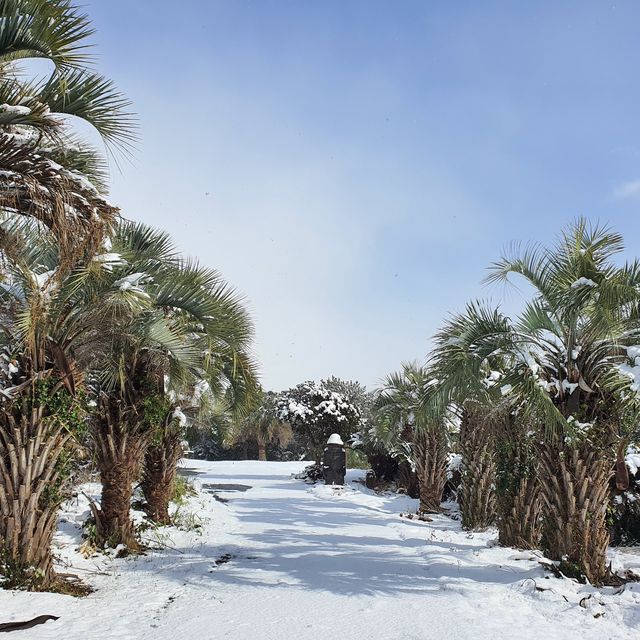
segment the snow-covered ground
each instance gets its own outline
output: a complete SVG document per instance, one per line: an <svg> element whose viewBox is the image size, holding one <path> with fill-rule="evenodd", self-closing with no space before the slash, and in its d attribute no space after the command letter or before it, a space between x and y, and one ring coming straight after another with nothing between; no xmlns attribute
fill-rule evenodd
<svg viewBox="0 0 640 640"><path fill-rule="evenodd" d="M295 640L333 638L397 640L606 639L624 640L640 638L640 584L630 584L618 595L611 588L597 589L546 576L535 554L495 547L495 531L472 535L461 531L457 521L438 515L429 524L398 517L400 513L415 510L417 502L402 496L377 495L355 482L362 472L349 472L349 485L339 493L325 486L310 487L290 477L302 467L301 463L229 462L212 463L187 460L184 466L200 472L195 484L238 483L253 487L245 492L223 492L224 503L203 492L181 509L181 519L187 523L201 522L200 530L160 529L146 533L147 540L163 548L140 558L109 559L102 555L85 559L76 550L81 541L78 525L88 514L84 496L66 506L55 544L65 571L81 575L96 591L86 598L0 591L0 622L23 620L42 614L58 615L60 619L28 630L12 632L14 638L81 640L174 639ZM617 552L612 561L640 571L640 555Z"/></svg>

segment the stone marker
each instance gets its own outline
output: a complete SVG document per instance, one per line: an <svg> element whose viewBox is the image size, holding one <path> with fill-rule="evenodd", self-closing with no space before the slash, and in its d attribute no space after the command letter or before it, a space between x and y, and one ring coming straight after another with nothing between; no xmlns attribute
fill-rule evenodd
<svg viewBox="0 0 640 640"><path fill-rule="evenodd" d="M346 472L346 453L340 435L334 433L329 438L323 454L323 474L326 485L344 485L344 481Z"/></svg>

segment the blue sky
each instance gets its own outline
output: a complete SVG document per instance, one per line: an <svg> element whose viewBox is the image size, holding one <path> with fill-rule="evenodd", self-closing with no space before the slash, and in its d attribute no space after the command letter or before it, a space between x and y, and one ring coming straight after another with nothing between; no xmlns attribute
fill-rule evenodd
<svg viewBox="0 0 640 640"><path fill-rule="evenodd" d="M441 320L473 298L491 298L509 310L516 309L522 294L481 286L487 265L513 240L551 242L562 226L580 215L612 225L626 236L629 256L640 256L640 85L638 81L640 3L570 2L286 1L182 1L178 6L170 1L87 0L86 7L97 29L98 66L130 96L141 123L141 142L132 163L114 171L112 197L126 215L170 230L183 251L220 270L246 297L256 323L256 349L265 386L274 389L333 375L374 385L403 360L422 359Z"/></svg>

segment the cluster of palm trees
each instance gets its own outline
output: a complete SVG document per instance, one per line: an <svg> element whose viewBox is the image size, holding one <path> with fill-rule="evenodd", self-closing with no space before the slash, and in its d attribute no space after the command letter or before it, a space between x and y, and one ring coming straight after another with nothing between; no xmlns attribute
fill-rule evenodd
<svg viewBox="0 0 640 640"><path fill-rule="evenodd" d="M186 421L204 415L213 405L238 413L250 401L256 386L256 368L249 353L253 327L239 296L216 272L180 256L168 235L145 225L126 221L106 198L107 159L73 133L71 115L91 124L114 153L128 153L137 136L128 102L111 83L93 70L86 39L93 33L89 20L71 0L0 0L0 400L0 572L8 585L47 589L57 586L51 549L58 508L66 495L76 455L81 447L89 450L103 484L100 504L93 504L96 544L139 548L130 515L133 484L140 479L150 517L163 524L169 521L168 509ZM52 67L49 78L30 82L20 60L44 57Z"/></svg>
<svg viewBox="0 0 640 640"><path fill-rule="evenodd" d="M92 125L112 152L128 154L137 137L128 102L111 82L94 71L88 49L91 23L72 0L0 0L0 459L0 571L7 584L49 589L56 585L51 546L57 511L66 494L75 458L81 448L89 449L103 485L99 504L92 504L97 544L139 548L130 514L133 485L140 480L150 518L160 523L170 522L169 506L186 422L231 415L236 439L254 438L263 454L266 442L291 438L276 410L277 397L260 391L250 351L253 327L240 298L218 273L180 256L167 233L125 220L107 198L107 159L74 133L72 116ZM611 578L605 555L609 540L606 521L612 485L623 490L630 484L623 456L629 443L637 439L640 341L640 263L616 263L624 244L620 235L580 220L566 230L555 246L523 248L491 265L489 282L503 282L513 273L525 279L532 295L519 316L511 319L487 303L475 302L448 321L434 338L434 349L425 366L407 364L378 391L373 409L376 439L417 477L421 512L439 511L453 452L461 458L459 497L463 527L476 530L496 524L502 545L543 549L563 573L601 583ZM51 72L43 80L29 80L20 62L34 58L47 59Z"/></svg>
<svg viewBox="0 0 640 640"><path fill-rule="evenodd" d="M624 490L630 485L624 457L628 444L638 438L638 381L635 377L640 331L640 262L618 264L614 258L624 249L621 235L580 219L564 231L555 246L519 248L491 266L488 282L504 282L511 274L524 278L532 294L518 318L509 318L488 303L471 302L464 312L449 319L434 338L434 348L425 366L406 364L400 373L389 376L377 397L376 436L392 447L405 446L419 482L421 511L438 511L447 477L447 459L453 451L461 457L459 499L463 527L477 530L496 524L501 544L526 548L542 548L562 573L602 584L612 577L605 557L608 543L607 515L613 487Z"/></svg>

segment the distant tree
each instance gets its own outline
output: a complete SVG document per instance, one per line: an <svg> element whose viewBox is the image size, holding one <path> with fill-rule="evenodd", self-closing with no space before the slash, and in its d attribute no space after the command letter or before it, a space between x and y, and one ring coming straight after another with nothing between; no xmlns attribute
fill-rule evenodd
<svg viewBox="0 0 640 640"><path fill-rule="evenodd" d="M266 451L266 445L273 442L284 448L289 443L292 437L292 427L278 418L278 396L273 392L260 391L257 399L253 407L245 417L234 422L230 442L236 444L243 442L255 441L258 447L258 460L267 460Z"/></svg>
<svg viewBox="0 0 640 640"><path fill-rule="evenodd" d="M348 401L357 407L363 420L367 423L371 422L372 418L374 399L374 393L367 391L366 387L357 381L343 380L334 376L325 380L321 380L321 385L330 391L336 392L340 394Z"/></svg>
<svg viewBox="0 0 640 640"><path fill-rule="evenodd" d="M339 433L344 440L351 438L363 425L363 418L357 406L341 393L329 389L322 383L318 384L309 380L281 394L277 404L277 416L279 420L290 425L295 433L304 443L308 452L319 465L324 445L331 433Z"/></svg>

